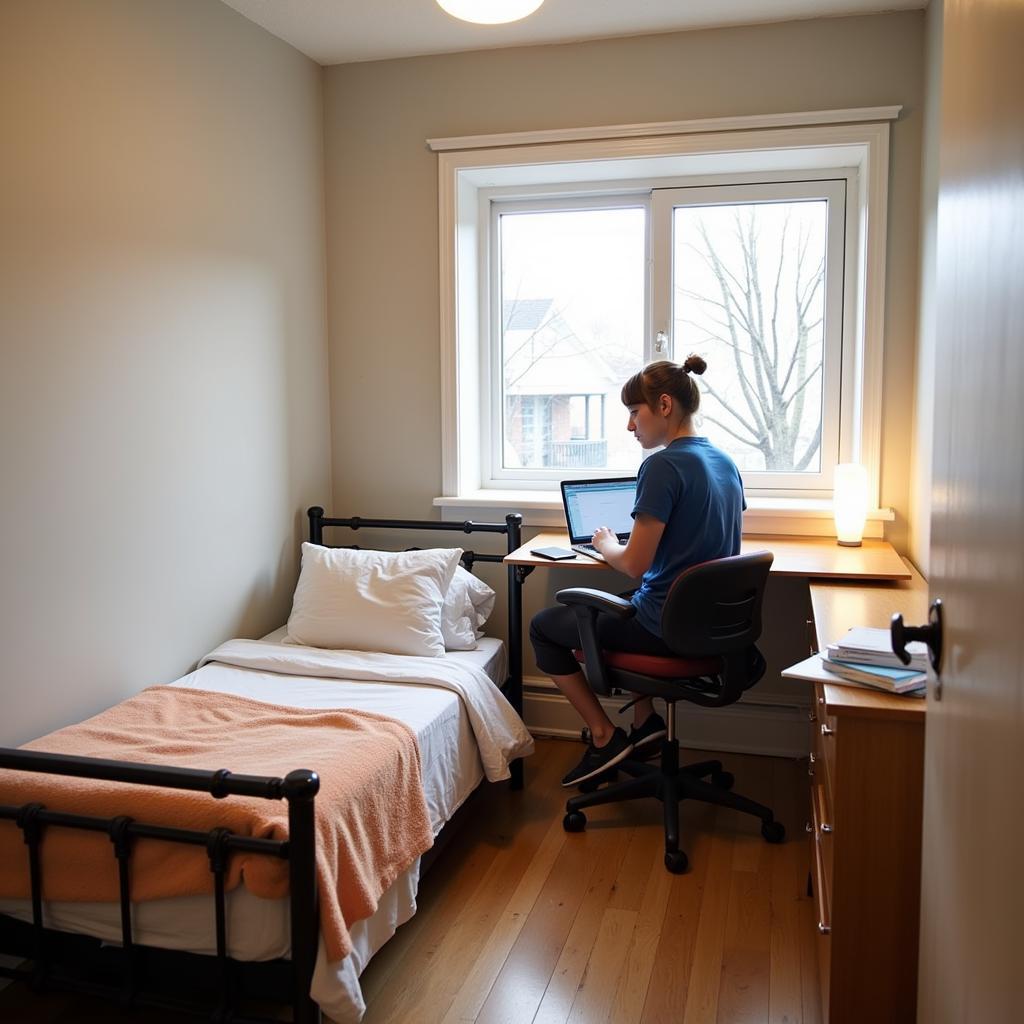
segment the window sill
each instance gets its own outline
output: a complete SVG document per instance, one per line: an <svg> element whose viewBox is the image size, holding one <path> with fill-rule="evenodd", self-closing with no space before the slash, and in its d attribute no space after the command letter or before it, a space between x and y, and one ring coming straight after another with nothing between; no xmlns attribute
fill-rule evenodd
<svg viewBox="0 0 1024 1024"><path fill-rule="evenodd" d="M479 490L460 496L434 498L433 504L441 510L441 518L446 521L476 520L481 521L500 519L510 512L521 512L526 527L566 529L561 499L547 492L504 490ZM748 506L743 519L743 534L751 535L834 536L832 505L829 499L748 497ZM884 538L884 523L894 521L895 515L892 508L869 510L864 537Z"/></svg>

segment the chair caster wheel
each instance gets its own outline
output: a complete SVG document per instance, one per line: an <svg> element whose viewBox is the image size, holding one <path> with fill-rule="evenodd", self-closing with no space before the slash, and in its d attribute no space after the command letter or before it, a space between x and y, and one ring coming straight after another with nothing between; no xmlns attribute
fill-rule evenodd
<svg viewBox="0 0 1024 1024"><path fill-rule="evenodd" d="M586 818L584 813L580 811L570 811L563 817L563 828L565 832L572 833L576 833L584 831L586 824Z"/></svg>
<svg viewBox="0 0 1024 1024"><path fill-rule="evenodd" d="M762 823L761 833L764 839L768 842L774 844L782 843L785 838L785 830L784 825L780 822L772 820Z"/></svg>
<svg viewBox="0 0 1024 1024"><path fill-rule="evenodd" d="M731 772L725 771L719 771L711 774L710 779L711 784L717 788L728 791L732 789L735 781L734 776Z"/></svg>
<svg viewBox="0 0 1024 1024"><path fill-rule="evenodd" d="M665 866L670 873L677 874L681 874L686 871L688 864L688 859L686 854L682 851L666 852L664 859Z"/></svg>

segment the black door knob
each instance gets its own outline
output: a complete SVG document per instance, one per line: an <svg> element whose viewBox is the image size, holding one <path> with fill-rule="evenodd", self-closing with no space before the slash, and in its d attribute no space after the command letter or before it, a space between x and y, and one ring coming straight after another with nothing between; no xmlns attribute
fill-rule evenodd
<svg viewBox="0 0 1024 1024"><path fill-rule="evenodd" d="M921 626L905 626L901 614L897 613L892 616L890 629L892 650L904 664L910 664L911 656L906 650L906 643L916 640L922 641L928 646L931 666L938 675L941 665L943 641L943 609L941 599L936 599L930 607L928 624Z"/></svg>

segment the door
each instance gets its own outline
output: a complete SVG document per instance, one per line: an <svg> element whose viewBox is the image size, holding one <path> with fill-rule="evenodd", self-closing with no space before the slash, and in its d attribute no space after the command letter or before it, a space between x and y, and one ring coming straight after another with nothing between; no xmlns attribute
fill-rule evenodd
<svg viewBox="0 0 1024 1024"><path fill-rule="evenodd" d="M930 591L944 601L945 629L941 695L930 690L926 731L921 943L918 1020L924 1024L999 1024L1020 1020L1024 1001L1024 505L1024 65L1024 0L946 0L943 30L942 116L937 255L936 386Z"/></svg>

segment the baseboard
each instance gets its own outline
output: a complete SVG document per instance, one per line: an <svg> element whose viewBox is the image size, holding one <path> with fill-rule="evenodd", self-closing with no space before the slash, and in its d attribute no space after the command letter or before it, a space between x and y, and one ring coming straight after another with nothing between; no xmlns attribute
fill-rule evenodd
<svg viewBox="0 0 1024 1024"><path fill-rule="evenodd" d="M677 735L683 748L802 758L808 754L809 740L806 710L797 705L782 702L776 698L760 703L742 701L725 708L707 708L683 702L676 706ZM533 734L579 739L581 734L582 722L567 700L555 689L549 680L528 678L524 682L524 719ZM629 698L623 696L599 698L612 720L616 721L619 709Z"/></svg>

